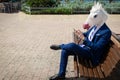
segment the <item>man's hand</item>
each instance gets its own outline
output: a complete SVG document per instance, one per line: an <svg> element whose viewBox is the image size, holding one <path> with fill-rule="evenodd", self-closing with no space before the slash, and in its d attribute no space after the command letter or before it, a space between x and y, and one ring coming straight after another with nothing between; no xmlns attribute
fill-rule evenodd
<svg viewBox="0 0 120 80"><path fill-rule="evenodd" d="M80 30L76 30L74 29L75 34L78 36L78 43L79 43L83 42L84 38L85 38L83 34Z"/></svg>

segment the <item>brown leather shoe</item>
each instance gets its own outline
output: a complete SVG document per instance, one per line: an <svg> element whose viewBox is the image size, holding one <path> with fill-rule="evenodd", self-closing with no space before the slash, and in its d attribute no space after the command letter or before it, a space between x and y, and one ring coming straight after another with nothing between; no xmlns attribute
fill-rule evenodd
<svg viewBox="0 0 120 80"><path fill-rule="evenodd" d="M50 80L64 80L65 78L65 76L60 76L57 74L55 75L53 75L53 76L48 79Z"/></svg>
<svg viewBox="0 0 120 80"><path fill-rule="evenodd" d="M60 50L61 49L60 45L51 45L50 48L54 50Z"/></svg>

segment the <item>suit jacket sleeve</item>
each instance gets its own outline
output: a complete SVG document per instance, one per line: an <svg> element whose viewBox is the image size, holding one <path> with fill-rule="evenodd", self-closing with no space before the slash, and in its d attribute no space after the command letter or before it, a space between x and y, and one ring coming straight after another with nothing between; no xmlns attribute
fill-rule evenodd
<svg viewBox="0 0 120 80"><path fill-rule="evenodd" d="M87 31L82 34L86 37L87 35L88 37L88 35L93 28L92 28Z"/></svg>
<svg viewBox="0 0 120 80"><path fill-rule="evenodd" d="M89 31L85 32L83 34L86 38L87 36L89 32Z"/></svg>

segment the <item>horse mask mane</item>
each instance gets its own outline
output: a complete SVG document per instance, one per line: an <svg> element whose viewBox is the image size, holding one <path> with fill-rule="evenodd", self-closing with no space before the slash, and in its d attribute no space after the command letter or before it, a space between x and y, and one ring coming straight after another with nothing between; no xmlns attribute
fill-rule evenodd
<svg viewBox="0 0 120 80"><path fill-rule="evenodd" d="M95 1L94 6L92 6L92 10L91 8L90 13L87 19L83 25L84 30L85 29L88 29L93 26L95 25L96 26L102 26L106 21L108 17L108 13L106 12L102 6L103 5L98 2L97 1L97 5Z"/></svg>

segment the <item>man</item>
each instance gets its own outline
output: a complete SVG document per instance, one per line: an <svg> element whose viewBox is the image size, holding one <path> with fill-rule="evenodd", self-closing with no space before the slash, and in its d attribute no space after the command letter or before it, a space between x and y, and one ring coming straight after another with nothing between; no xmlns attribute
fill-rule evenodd
<svg viewBox="0 0 120 80"><path fill-rule="evenodd" d="M50 48L54 50L60 50L60 49L62 50L61 53L60 68L58 74L55 75L50 78L50 80L53 80L64 79L66 74L65 71L66 73L66 69L68 60L68 56L71 55L78 55L83 58L87 59L91 59L91 60L94 65L98 65L102 57L106 51L106 45L107 47L110 41L111 35L111 31L107 26L105 23L101 26L94 26L86 32L82 34L81 33L80 31L76 31L76 34L81 35L79 36L83 38L81 38L83 42L82 44L78 44L72 43L57 45L51 45Z"/></svg>

